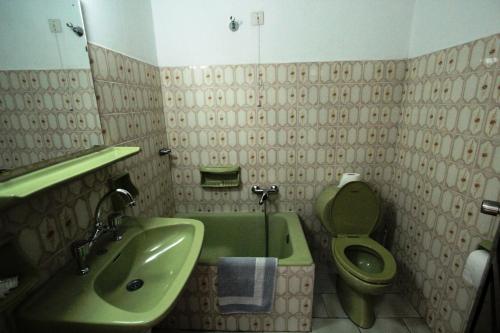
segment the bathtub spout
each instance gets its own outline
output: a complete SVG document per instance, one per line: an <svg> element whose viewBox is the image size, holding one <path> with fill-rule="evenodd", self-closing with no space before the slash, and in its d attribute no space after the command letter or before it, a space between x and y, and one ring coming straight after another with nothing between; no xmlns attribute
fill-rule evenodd
<svg viewBox="0 0 500 333"><path fill-rule="evenodd" d="M269 196L269 195L267 191L263 192L263 193L259 201L259 205L263 205L266 199L267 200Z"/></svg>

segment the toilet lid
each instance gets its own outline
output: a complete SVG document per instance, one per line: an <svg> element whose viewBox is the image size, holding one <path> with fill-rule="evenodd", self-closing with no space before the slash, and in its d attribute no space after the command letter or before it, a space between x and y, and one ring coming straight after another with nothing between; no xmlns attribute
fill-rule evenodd
<svg viewBox="0 0 500 333"><path fill-rule="evenodd" d="M347 183L341 188L340 188L332 200L330 206L326 209L324 217L322 221L325 226L334 236L341 235L369 235L375 227L379 219L380 209L379 199L375 192L366 183L359 181Z"/></svg>

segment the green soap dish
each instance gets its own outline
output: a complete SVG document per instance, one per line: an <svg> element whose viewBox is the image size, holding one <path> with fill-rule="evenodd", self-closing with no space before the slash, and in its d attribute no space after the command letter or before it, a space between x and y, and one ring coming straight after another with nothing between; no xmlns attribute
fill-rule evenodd
<svg viewBox="0 0 500 333"><path fill-rule="evenodd" d="M238 187L240 184L240 166L200 166L201 182L201 186L209 188L217 188Z"/></svg>

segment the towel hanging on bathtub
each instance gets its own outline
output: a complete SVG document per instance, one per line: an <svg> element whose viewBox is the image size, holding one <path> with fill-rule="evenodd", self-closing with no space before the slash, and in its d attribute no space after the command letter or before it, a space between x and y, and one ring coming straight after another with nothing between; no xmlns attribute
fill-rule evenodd
<svg viewBox="0 0 500 333"><path fill-rule="evenodd" d="M275 291L277 267L277 258L245 257L221 257L218 261L218 270L217 274L218 282L218 297L219 309L222 314L241 313L269 313L272 309Z"/></svg>

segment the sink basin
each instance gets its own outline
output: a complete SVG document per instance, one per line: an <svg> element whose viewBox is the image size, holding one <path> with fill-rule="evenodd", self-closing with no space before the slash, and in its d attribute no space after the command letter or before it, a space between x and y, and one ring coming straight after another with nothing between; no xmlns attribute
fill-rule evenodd
<svg viewBox="0 0 500 333"><path fill-rule="evenodd" d="M80 332L143 332L155 325L170 311L195 265L201 249L204 231L203 224L197 220L177 218L127 218L122 225L124 230L123 239L117 242L105 240L94 246L95 253L89 259L90 272L84 276L76 275L74 262L57 274L36 293L21 305L16 314L21 331Z"/></svg>
<svg viewBox="0 0 500 333"><path fill-rule="evenodd" d="M176 277L184 265L184 260L192 245L194 236L194 228L188 224L166 226L148 230L138 235L134 236L110 264L98 274L94 284L94 288L100 297L116 307L127 311L136 312L150 311L170 289ZM141 286L133 292L127 290L127 284L132 281L141 281Z"/></svg>

